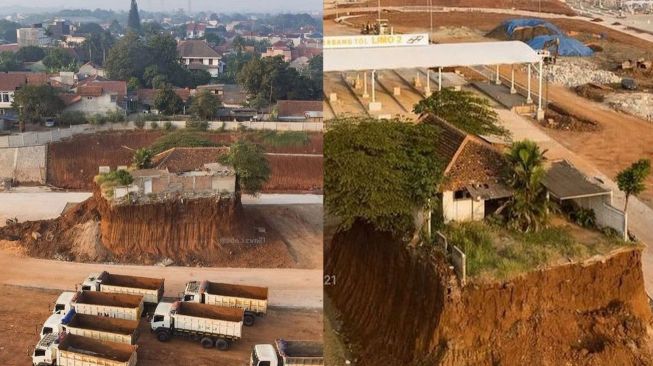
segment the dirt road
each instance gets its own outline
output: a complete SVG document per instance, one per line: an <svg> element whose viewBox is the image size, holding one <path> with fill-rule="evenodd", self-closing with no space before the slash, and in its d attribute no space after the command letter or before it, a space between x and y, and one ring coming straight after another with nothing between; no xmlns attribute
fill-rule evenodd
<svg viewBox="0 0 653 366"><path fill-rule="evenodd" d="M138 341L138 364L144 366L175 366L180 365L225 366L246 366L253 345L272 342L278 338L311 339L318 340L322 339L322 310L314 310L270 309L266 317L258 319L254 327L243 327L243 338L233 345L228 352L220 352L214 349L203 349L199 344L183 339L174 339L167 343L158 342L150 333L146 319L141 320L140 331L141 335ZM29 350L38 340L37 332L50 313L50 305L57 299L58 291L1 285L0 289L4 295L0 303L0 316L4 322L0 334L0 364L14 366L31 365Z"/></svg>
<svg viewBox="0 0 653 366"><path fill-rule="evenodd" d="M0 251L0 284L26 286L46 289L71 290L90 274L104 270L123 274L162 278L166 279L166 296L178 296L188 281L204 279L237 284L247 284L265 286L270 288L270 304L274 306L302 308L321 308L323 303L322 290L322 269L305 270L301 269L264 269L189 267L170 267L119 265L66 262L20 257L6 251Z"/></svg>

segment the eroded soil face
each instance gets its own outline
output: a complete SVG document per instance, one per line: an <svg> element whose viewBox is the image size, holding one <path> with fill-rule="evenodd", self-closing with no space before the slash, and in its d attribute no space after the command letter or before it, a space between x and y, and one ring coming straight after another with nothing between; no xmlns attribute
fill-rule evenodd
<svg viewBox="0 0 653 366"><path fill-rule="evenodd" d="M397 240L363 226L357 226L348 232L337 234L327 247L327 273L337 275L339 285L326 287L334 304L343 313L348 339L357 341L359 365L498 365L651 365L650 341L651 313L645 293L641 267L641 251L635 248L620 251L602 260L562 266L531 272L505 283L471 284L461 289L441 257L418 250L408 250Z"/></svg>
<svg viewBox="0 0 653 366"><path fill-rule="evenodd" d="M209 198L168 201L154 204L110 206L97 192L93 197L79 204L57 219L21 223L0 228L0 238L6 246L19 247L29 256L75 261L110 262L149 264L167 261L179 265L199 265L241 267L293 267L295 263L287 246L274 228L270 226L256 210L244 210L238 199L223 199Z"/></svg>

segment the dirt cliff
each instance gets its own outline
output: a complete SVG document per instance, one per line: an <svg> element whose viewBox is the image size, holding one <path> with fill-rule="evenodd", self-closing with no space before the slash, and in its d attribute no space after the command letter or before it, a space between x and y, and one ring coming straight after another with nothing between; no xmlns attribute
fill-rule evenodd
<svg viewBox="0 0 653 366"><path fill-rule="evenodd" d="M326 274L336 274L337 286L326 287L334 304L344 315L345 330L359 356L357 365L523 365L651 365L649 329L651 324L651 313L645 293L641 267L641 251L637 248L620 251L604 259L572 264L532 272L504 283L471 284L461 288L439 255L420 249L408 249L387 234L376 232L361 224L353 229L336 235L326 248Z"/></svg>
<svg viewBox="0 0 653 366"><path fill-rule="evenodd" d="M286 246L275 231L268 227L260 216L243 208L238 198L202 198L160 202L155 204L127 205L111 205L96 192L93 196L56 219L20 223L0 228L0 240L7 240L19 244L29 256L80 261L107 261L150 264L170 259L174 264L246 267L288 267L294 264Z"/></svg>

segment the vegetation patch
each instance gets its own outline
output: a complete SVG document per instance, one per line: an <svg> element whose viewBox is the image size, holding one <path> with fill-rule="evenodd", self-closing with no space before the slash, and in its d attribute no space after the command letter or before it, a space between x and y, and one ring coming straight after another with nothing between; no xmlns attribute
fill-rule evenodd
<svg viewBox="0 0 653 366"><path fill-rule="evenodd" d="M107 173L102 173L98 175L94 178L95 183L99 185L103 196L110 198L113 197L114 188L121 186L125 186L130 184L133 182L133 178L129 172L121 169L121 170L112 171Z"/></svg>
<svg viewBox="0 0 653 366"><path fill-rule="evenodd" d="M150 149L155 155L175 147L215 147L220 145L207 139L201 134L196 132L182 131L173 131L162 136L155 141L150 147Z"/></svg>
<svg viewBox="0 0 653 366"><path fill-rule="evenodd" d="M261 139L261 140L266 146L277 147L294 147L305 146L310 143L310 139L308 133L301 131L288 131L284 132L270 131L261 131L257 133Z"/></svg>
<svg viewBox="0 0 653 366"><path fill-rule="evenodd" d="M589 258L594 255L605 254L619 247L632 244L622 241L618 237L606 235L600 231L587 229L567 222L561 217L557 216L552 219L552 225L535 232L521 232L488 222L470 222L449 224L443 229L450 245L455 245L465 252L467 260L467 275L473 279L496 279L503 280L511 278L521 273L552 265Z"/></svg>

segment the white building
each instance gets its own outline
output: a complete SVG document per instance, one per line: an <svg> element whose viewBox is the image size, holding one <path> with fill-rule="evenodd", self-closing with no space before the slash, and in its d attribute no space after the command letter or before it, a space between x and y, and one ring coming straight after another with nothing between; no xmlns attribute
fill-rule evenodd
<svg viewBox="0 0 653 366"><path fill-rule="evenodd" d="M224 64L221 59L223 58L218 52L211 48L205 40L187 40L185 41L181 41L178 45L178 50L182 64L186 65L187 68L197 70L205 70L209 72L213 78L224 72Z"/></svg>
<svg viewBox="0 0 653 366"><path fill-rule="evenodd" d="M46 31L40 24L36 24L29 28L21 28L17 29L17 42L20 47L34 46L45 47L51 45L51 39L46 35Z"/></svg>

